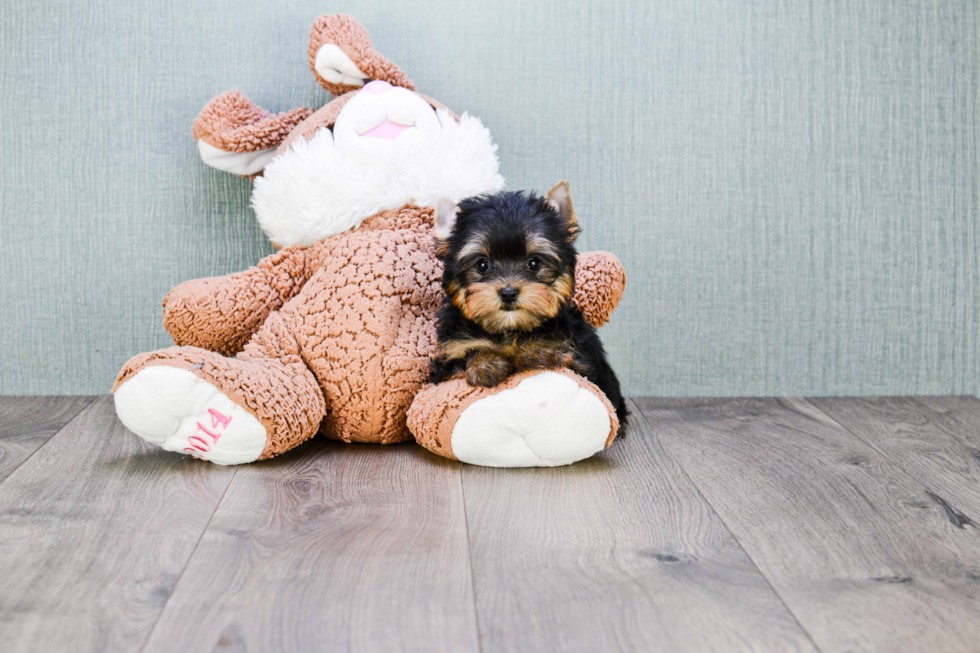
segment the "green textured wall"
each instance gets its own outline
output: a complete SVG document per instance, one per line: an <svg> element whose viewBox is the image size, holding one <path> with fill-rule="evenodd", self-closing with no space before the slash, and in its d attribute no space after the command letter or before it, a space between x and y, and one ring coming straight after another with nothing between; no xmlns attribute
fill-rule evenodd
<svg viewBox="0 0 980 653"><path fill-rule="evenodd" d="M627 295L603 337L630 395L908 394L977 393L980 388L980 80L980 9L977 2L804 1L524 2L233 2L226 0L146 3L4 2L0 19L0 160L5 168L0 179L0 393L104 393L129 355L171 344L162 326L160 298L179 281L243 269L270 251L248 208L249 182L204 167L190 136L191 120L212 95L236 86L270 110L322 105L329 97L315 83L305 61L309 25L318 13L351 12L368 27L381 51L404 67L425 94L481 116L497 139L508 187L545 189L562 176L570 180L585 232L580 245L617 252L630 273Z"/></svg>

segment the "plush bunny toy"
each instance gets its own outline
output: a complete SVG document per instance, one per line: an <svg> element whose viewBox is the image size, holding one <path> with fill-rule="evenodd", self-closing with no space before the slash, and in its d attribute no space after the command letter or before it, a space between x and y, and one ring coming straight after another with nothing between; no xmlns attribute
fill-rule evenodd
<svg viewBox="0 0 980 653"><path fill-rule="evenodd" d="M348 442L393 443L413 439L439 455L476 464L498 466L548 466L566 464L589 457L611 442L619 423L605 395L585 379L567 370L525 372L492 389L469 387L463 379L428 386L429 360L436 350L435 315L443 299L441 265L435 254L432 208L442 195L455 200L503 188L491 135L475 116L458 116L418 92L402 71L379 55L361 24L344 15L318 17L312 29L308 56L317 80L337 98L316 112L301 108L273 116L234 90L211 100L195 122L194 132L203 161L219 169L254 178L252 203L262 228L280 250L245 272L182 283L164 298L164 324L178 346L136 356L123 367L113 389L118 416L131 431L162 448L221 464L238 464L269 458L295 447L318 432ZM605 322L621 297L626 276L614 255L594 251L578 258L575 301L595 326Z"/></svg>

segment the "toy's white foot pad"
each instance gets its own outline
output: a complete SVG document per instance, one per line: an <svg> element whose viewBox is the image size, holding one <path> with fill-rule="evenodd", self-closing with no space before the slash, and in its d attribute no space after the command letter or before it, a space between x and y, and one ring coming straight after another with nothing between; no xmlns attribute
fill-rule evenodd
<svg viewBox="0 0 980 653"><path fill-rule="evenodd" d="M117 415L126 427L144 439L166 450L188 454L223 466L255 461L265 448L267 441L265 428L253 415L233 402L213 385L201 379L189 370L165 366L152 366L143 369L117 389L114 396Z"/></svg>
<svg viewBox="0 0 980 653"><path fill-rule="evenodd" d="M568 377L554 372L543 372L522 381L516 386L476 401L461 413L452 432L452 451L460 461L483 466L506 467L561 466L593 456L605 446L611 427L609 414L600 399Z"/></svg>

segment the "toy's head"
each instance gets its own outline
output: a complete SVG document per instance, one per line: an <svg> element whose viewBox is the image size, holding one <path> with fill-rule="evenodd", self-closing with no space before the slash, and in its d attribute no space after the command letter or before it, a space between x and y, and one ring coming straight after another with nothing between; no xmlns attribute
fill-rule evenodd
<svg viewBox="0 0 980 653"><path fill-rule="evenodd" d="M490 333L532 330L555 316L572 297L577 254L573 244L579 232L567 183L562 181L543 198L522 193L503 193L464 200L458 207L448 199L441 199L436 207L435 230L439 242L438 253L445 263L443 285L451 301L466 317Z"/></svg>
<svg viewBox="0 0 980 653"><path fill-rule="evenodd" d="M498 192L505 182L499 174L495 144L479 119L465 114L458 118L444 106L412 90L414 86L395 65L376 55L365 32L366 44L351 38L351 31L361 26L346 16L321 17L314 26L310 44L311 62L318 79L330 91L344 94L300 124L281 146L261 177L255 179L252 202L261 226L277 246L306 245L357 226L375 213L408 205L433 206L441 195L456 201L478 194Z"/></svg>

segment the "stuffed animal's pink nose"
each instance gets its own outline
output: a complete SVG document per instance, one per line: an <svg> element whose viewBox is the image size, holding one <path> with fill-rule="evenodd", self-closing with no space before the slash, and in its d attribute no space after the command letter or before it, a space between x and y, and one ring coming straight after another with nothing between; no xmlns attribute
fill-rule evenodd
<svg viewBox="0 0 980 653"><path fill-rule="evenodd" d="M393 87L390 83L380 80L376 80L370 82L363 87L363 91L375 94L382 94L390 91Z"/></svg>

